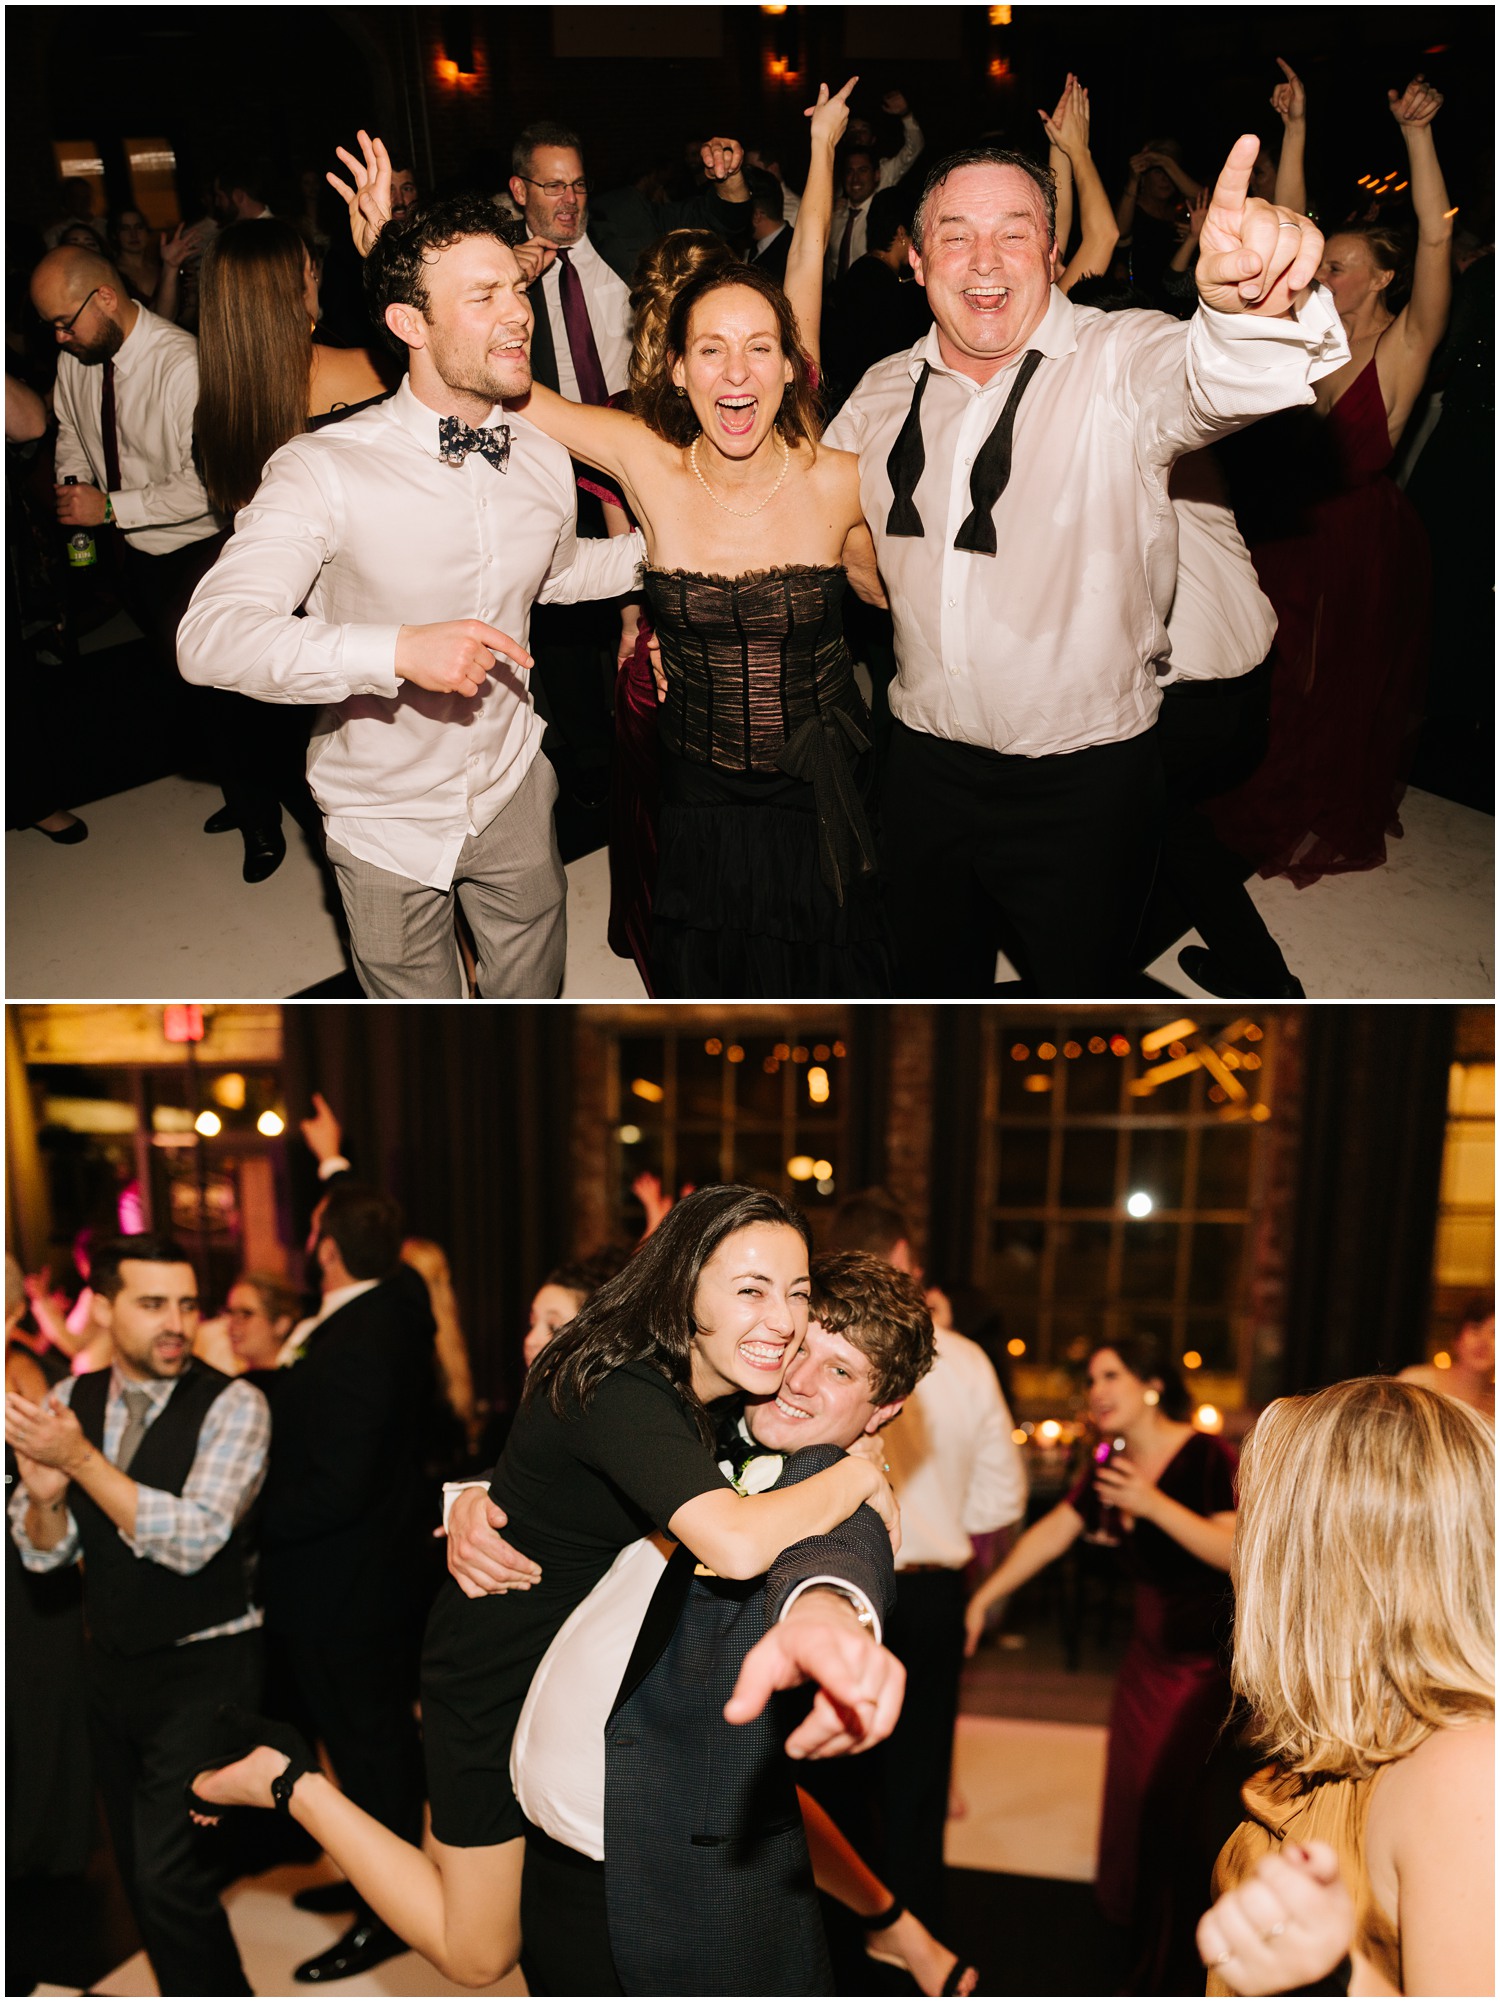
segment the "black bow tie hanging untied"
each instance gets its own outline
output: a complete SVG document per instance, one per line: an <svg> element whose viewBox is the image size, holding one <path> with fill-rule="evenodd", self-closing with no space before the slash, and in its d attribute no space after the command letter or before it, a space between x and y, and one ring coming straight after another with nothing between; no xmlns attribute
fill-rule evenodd
<svg viewBox="0 0 1500 2002"><path fill-rule="evenodd" d="M975 460L970 478L971 510L954 539L954 549L994 556L999 548L992 512L1008 484L1012 463L1012 439L1017 405L1044 357L1034 349L1024 356L1002 411ZM886 527L887 535L922 538L926 532L913 495L927 463L919 416L931 366L924 362L906 419L886 464L894 493Z"/></svg>
<svg viewBox="0 0 1500 2002"><path fill-rule="evenodd" d="M477 451L499 472L506 472L511 443L511 430L507 424L480 428L471 427L455 417L447 416L440 419L440 456L446 465L461 467L470 452Z"/></svg>

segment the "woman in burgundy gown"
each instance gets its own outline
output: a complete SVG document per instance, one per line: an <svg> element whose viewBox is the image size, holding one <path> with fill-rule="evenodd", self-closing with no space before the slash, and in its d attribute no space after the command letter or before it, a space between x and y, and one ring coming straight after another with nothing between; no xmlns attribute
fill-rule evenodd
<svg viewBox="0 0 1500 2002"><path fill-rule="evenodd" d="M1389 466L1446 324L1451 288L1448 201L1430 127L1442 98L1420 76L1390 103L1408 148L1411 197L1420 231L1416 250L1388 225L1367 222L1329 235L1318 277L1331 293L1350 343L1351 361L1318 384L1318 419L1296 412L1249 433L1236 457L1245 471L1274 450L1274 484L1302 510L1292 523L1241 517L1260 581L1278 616L1268 751L1262 766L1243 786L1204 807L1220 838L1267 877L1284 874L1302 888L1326 874L1376 868L1386 861L1385 836L1401 834L1399 813L1421 718L1430 626L1430 562L1426 535L1416 512L1389 476Z"/></svg>
<svg viewBox="0 0 1500 2002"><path fill-rule="evenodd" d="M1228 1445L1188 1424L1189 1396L1163 1345L1152 1336L1133 1336L1095 1350L1088 1367L1089 1413L1101 1436L1088 1470L1058 1505L1025 1532L1009 1556L970 1600L966 1616L969 1653L977 1646L990 1605L1013 1592L1082 1537L1095 1544L1119 1544L1134 1585L1132 1636L1118 1674L1112 1707L1095 1894L1105 1920L1129 1933L1130 1967L1121 1969L1123 1992L1179 1993L1180 1970L1196 1967L1193 1933L1213 1852L1202 1833L1207 1764L1231 1708L1228 1662L1231 1600L1227 1575L1233 1529L1235 1457Z"/></svg>

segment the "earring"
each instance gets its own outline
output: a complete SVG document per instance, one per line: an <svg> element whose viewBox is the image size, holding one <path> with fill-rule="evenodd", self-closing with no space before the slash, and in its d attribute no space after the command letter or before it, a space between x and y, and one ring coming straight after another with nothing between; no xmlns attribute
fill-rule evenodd
<svg viewBox="0 0 1500 2002"><path fill-rule="evenodd" d="M674 393L680 398L685 398L687 394L684 386L674 386Z"/></svg>
<svg viewBox="0 0 1500 2002"><path fill-rule="evenodd" d="M1155 1388L1149 1387L1145 1390L1143 1400L1147 1406L1156 1407L1160 1401L1160 1394Z"/></svg>

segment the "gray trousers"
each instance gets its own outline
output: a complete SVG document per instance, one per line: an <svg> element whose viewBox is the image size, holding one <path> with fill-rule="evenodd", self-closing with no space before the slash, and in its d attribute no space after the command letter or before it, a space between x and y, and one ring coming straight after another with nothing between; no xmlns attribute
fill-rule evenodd
<svg viewBox="0 0 1500 2002"><path fill-rule="evenodd" d="M373 998L461 998L466 991L455 932L454 895L459 899L476 943L478 988L485 998L555 998L562 984L566 949L566 881L551 816L558 789L551 762L538 754L516 794L482 833L468 836L460 852L451 888L439 891L354 856L331 837L327 844L349 925L354 969L366 995Z"/></svg>

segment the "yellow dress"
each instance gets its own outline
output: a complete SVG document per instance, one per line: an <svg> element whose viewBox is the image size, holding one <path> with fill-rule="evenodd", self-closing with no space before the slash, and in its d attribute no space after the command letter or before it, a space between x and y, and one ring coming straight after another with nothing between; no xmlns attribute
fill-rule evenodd
<svg viewBox="0 0 1500 2002"><path fill-rule="evenodd" d="M1242 1797L1249 1818L1238 1827L1220 1852L1213 1875L1213 1899L1244 1882L1265 1855L1277 1852L1284 1842L1328 1842L1338 1857L1341 1876L1355 1902L1356 1918L1352 1949L1365 1957L1398 1994L1403 1992L1397 1927L1377 1903L1367 1875L1365 1831L1372 1798L1384 1768L1367 1780L1282 1774L1268 1765L1243 1786ZM1230 1996L1237 1992L1211 1969L1206 1991L1209 1996Z"/></svg>

